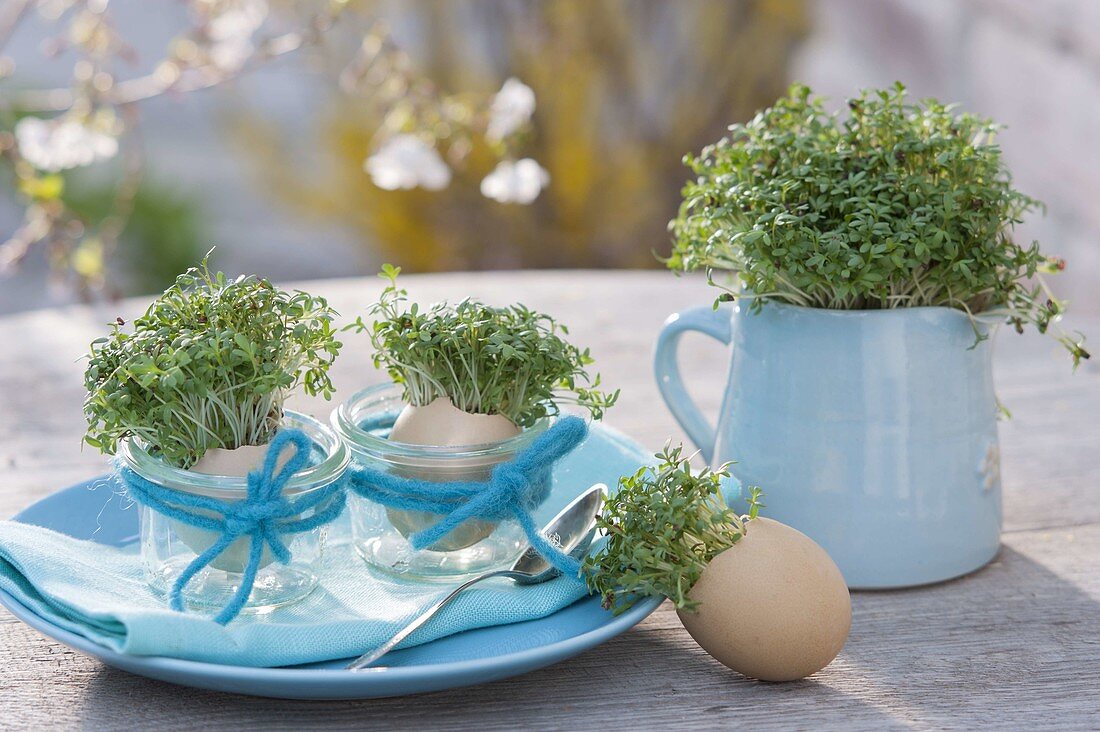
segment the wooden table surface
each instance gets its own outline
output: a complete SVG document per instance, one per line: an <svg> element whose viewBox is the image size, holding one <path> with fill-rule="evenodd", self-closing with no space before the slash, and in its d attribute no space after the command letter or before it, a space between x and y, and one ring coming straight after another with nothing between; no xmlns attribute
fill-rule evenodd
<svg viewBox="0 0 1100 732"><path fill-rule="evenodd" d="M200 691L140 678L102 665L47 639L0 609L0 729L37 727L110 729L370 727L504 729L668 728L914 728L1100 729L1100 433L1100 358L1072 373L1067 359L1049 339L1002 332L997 341L996 377L1000 396L1015 416L1001 425L1005 521L1002 553L991 565L969 577L923 589L854 593L852 637L836 662L806 681L767 685L742 678L707 657L682 629L668 603L632 631L574 659L525 676L474 687L411 697L355 702L288 702ZM682 434L661 403L651 373L651 352L660 323L672 311L710 302L714 294L699 280L652 272L531 272L404 277L415 299L430 300L474 295L498 304L518 300L561 317L580 343L591 345L606 384L623 388L621 401L607 421L653 449ZM108 320L137 313L144 304L131 301L117 306L38 311L0 319L0 515L10 515L51 492L103 471L107 461L89 449L81 450L82 353ZM705 410L716 411L727 357L719 345L691 336L685 339L685 372ZM380 289L374 278L303 283L299 286L327 296L346 317L360 311ZM350 336L334 376L341 394L381 377L370 367L365 339ZM1100 340L1100 319L1081 317L1074 324ZM324 414L332 405L299 402L298 406Z"/></svg>

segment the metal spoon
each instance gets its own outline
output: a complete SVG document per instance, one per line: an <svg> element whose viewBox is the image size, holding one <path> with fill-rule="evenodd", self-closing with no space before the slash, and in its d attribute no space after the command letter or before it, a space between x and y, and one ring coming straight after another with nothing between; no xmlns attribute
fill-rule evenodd
<svg viewBox="0 0 1100 732"><path fill-rule="evenodd" d="M460 585L428 608L384 643L358 658L345 668L352 670L363 670L387 653L413 632L424 624L466 589L486 579L497 577L507 577L522 585L533 585L549 580L558 575L558 571L529 545L509 569L492 571L475 577ZM564 553L579 557L586 552L596 533L596 516L607 494L607 486L597 483L569 504L543 528L542 535L553 538Z"/></svg>

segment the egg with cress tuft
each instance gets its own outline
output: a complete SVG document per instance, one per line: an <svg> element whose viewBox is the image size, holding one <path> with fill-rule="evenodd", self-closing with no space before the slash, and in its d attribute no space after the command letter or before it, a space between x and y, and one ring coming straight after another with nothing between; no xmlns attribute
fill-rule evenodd
<svg viewBox="0 0 1100 732"><path fill-rule="evenodd" d="M824 668L838 655L848 636L851 623L850 595L839 569L823 549L799 531L759 515L762 491L751 488L748 515L739 515L725 505L720 487L729 474L725 468L693 471L680 447L667 448L656 455L658 462L621 479L618 492L607 499L598 523L609 539L601 551L586 560L585 572L590 589L601 594L606 608L621 614L641 596L664 596L672 602L685 629L704 650L722 664L746 676L765 681L786 681L804 678Z"/></svg>

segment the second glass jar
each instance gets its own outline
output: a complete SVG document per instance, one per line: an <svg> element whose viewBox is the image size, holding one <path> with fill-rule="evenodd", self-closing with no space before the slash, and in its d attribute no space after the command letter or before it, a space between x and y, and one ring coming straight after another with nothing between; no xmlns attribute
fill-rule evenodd
<svg viewBox="0 0 1100 732"><path fill-rule="evenodd" d="M370 564L389 573L413 579L448 581L506 566L514 560L528 545L522 529L515 520L488 521L470 518L427 549L416 550L408 537L441 521L442 515L387 507L351 492L348 501L353 539L357 552ZM390 384L363 389L334 410L331 425L349 447L353 464L394 475L434 482L488 480L495 465L511 460L548 426L545 419L512 438L480 445L442 447L393 442L388 439L389 431L404 405L401 387ZM535 480L544 482L542 494L550 492L550 471Z"/></svg>

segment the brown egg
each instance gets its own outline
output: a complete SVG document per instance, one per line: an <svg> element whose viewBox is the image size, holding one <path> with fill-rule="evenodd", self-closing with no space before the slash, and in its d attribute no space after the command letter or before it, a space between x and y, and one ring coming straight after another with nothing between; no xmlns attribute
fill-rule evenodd
<svg viewBox="0 0 1100 732"><path fill-rule="evenodd" d="M735 545L712 560L688 596L700 604L695 612L679 611L680 620L697 643L719 662L746 676L767 681L798 680L823 668L837 656L846 641L852 623L849 591L837 566L821 547L797 530L770 519L758 518L747 523L745 536Z"/></svg>

